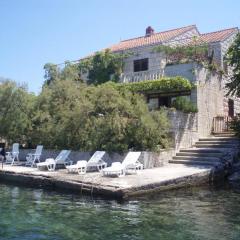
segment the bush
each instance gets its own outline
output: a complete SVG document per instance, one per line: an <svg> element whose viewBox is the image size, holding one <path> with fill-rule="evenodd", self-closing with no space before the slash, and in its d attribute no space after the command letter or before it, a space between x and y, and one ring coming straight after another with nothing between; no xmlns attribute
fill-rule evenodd
<svg viewBox="0 0 240 240"><path fill-rule="evenodd" d="M185 113L194 113L198 112L197 106L194 104L188 99L184 96L180 96L182 97L178 97L173 101L172 106L172 107L176 108L176 109L184 112Z"/></svg>
<svg viewBox="0 0 240 240"><path fill-rule="evenodd" d="M28 138L30 132L32 128L31 122L31 118L33 110L33 104L35 100L35 96L32 94L27 92L26 86L22 85L19 85L13 81L6 79L0 78L0 104L1 108L0 117L0 138L4 139L10 144L14 142L22 142L27 143L29 139Z"/></svg>
<svg viewBox="0 0 240 240"><path fill-rule="evenodd" d="M239 137L240 139L240 116L236 117L235 117L232 122L230 126L230 127L234 132L235 130L235 132L238 138Z"/></svg>
<svg viewBox="0 0 240 240"><path fill-rule="evenodd" d="M117 88L122 89L126 89L135 92L142 92L151 91L166 92L185 91L190 91L193 87L190 82L190 81L182 77L178 76L176 77L164 77L158 80L150 80L138 82L130 83L126 83L116 84Z"/></svg>
<svg viewBox="0 0 240 240"><path fill-rule="evenodd" d="M142 151L147 150L155 151L159 148L163 148L167 146L168 140L169 123L165 112L161 111L153 113L149 111L146 103L142 96L133 93L125 89L117 90L113 85L108 83L96 86L89 86L71 81L56 81L49 87L45 87L39 97L36 106L37 111L33 120L33 124L35 128L34 142L43 144L49 148L57 148L61 149L66 148L83 151L90 151L101 150L121 152L129 149Z"/></svg>

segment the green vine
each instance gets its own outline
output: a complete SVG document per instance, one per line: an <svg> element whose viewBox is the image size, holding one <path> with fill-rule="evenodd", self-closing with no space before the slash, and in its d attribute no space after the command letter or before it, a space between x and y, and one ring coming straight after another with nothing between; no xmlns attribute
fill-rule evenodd
<svg viewBox="0 0 240 240"><path fill-rule="evenodd" d="M176 77L164 77L158 80L150 80L138 82L130 83L116 83L115 86L119 89L126 89L135 92L146 92L150 91L169 92L174 92L189 91L194 87L190 82L190 81L182 77L178 76Z"/></svg>
<svg viewBox="0 0 240 240"><path fill-rule="evenodd" d="M154 48L155 52L160 52L165 54L166 64L168 65L179 64L184 63L195 62L202 65L203 66L213 72L218 72L216 73L224 74L223 70L215 60L214 62L213 56L209 56L208 51L208 45L206 44L198 44L196 40L193 40L193 44L191 44L184 46L170 46L162 45Z"/></svg>
<svg viewBox="0 0 240 240"><path fill-rule="evenodd" d="M175 97L177 98L173 101L172 106L173 107L177 110L183 111L185 113L196 113L198 112L198 108L197 108L196 104L192 103L190 99L189 99L184 96L178 96L180 97Z"/></svg>

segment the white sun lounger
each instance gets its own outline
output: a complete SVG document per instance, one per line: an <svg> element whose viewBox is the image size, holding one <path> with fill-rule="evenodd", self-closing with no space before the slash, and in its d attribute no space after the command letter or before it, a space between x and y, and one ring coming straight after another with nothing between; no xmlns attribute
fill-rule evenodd
<svg viewBox="0 0 240 240"><path fill-rule="evenodd" d="M38 145L35 151L35 153L30 153L26 156L26 160L27 160L25 164L27 166L31 166L31 167L35 166L38 161L40 164L40 159L42 152L43 147L42 145Z"/></svg>
<svg viewBox="0 0 240 240"><path fill-rule="evenodd" d="M18 162L19 160L19 143L14 143L12 147L12 151L10 152L6 152L7 156L6 154L6 163L9 164L13 165L17 159Z"/></svg>
<svg viewBox="0 0 240 240"><path fill-rule="evenodd" d="M77 172L80 174L85 174L88 169L92 169L94 168L100 171L106 167L107 165L107 163L102 159L106 152L104 151L96 151L88 161L84 160L81 160L76 163L78 164L71 165L66 167L69 173L70 172Z"/></svg>
<svg viewBox="0 0 240 240"><path fill-rule="evenodd" d="M85 174L87 169L87 161L83 160L79 160L81 161L77 161L77 163L69 166L66 166L67 171L70 173L75 173L77 172L79 174Z"/></svg>
<svg viewBox="0 0 240 240"><path fill-rule="evenodd" d="M137 170L142 170L143 168L143 164L138 161L139 158L141 154L141 152L129 152L125 158L124 159L122 163L118 162L116 162L112 163L111 167L108 167L102 170L103 175L106 176L123 176L127 173L133 173L131 172L137 173Z"/></svg>
<svg viewBox="0 0 240 240"><path fill-rule="evenodd" d="M44 168L46 168L50 171L55 171L56 165L58 164L62 164L66 165L69 161L68 156L69 156L71 151L69 150L62 150L59 154L55 159L51 158L46 159L45 162L37 163L37 168L40 170Z"/></svg>

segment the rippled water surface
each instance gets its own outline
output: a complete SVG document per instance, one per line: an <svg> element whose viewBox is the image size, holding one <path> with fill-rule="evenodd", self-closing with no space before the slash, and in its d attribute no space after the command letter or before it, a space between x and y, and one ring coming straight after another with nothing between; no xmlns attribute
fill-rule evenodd
<svg viewBox="0 0 240 240"><path fill-rule="evenodd" d="M11 186L0 184L0 239L19 239L23 240L28 239L41 239L54 240L77 239L84 240L101 239L105 239L109 240L113 239L150 240L178 239L187 240L189 239L222 240L240 239L240 194L234 192L230 190L202 189L180 190L168 193L161 194L147 199L142 199L120 203L111 200L93 199L89 197L80 197L75 195L63 194L41 190Z"/></svg>

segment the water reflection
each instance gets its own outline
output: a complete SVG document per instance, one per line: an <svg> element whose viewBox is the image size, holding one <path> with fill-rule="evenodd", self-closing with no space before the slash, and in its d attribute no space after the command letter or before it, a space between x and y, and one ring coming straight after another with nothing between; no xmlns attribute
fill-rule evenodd
<svg viewBox="0 0 240 240"><path fill-rule="evenodd" d="M240 200L239 195L228 189L202 189L180 190L161 194L127 202L121 204L115 201L98 199L94 199L87 197L80 197L76 195L66 195L53 192L4 185L0 185L0 239L45 239L52 240L79 239L83 240L98 239L136 239L140 240L149 239L206 239L213 240L218 239L235 240L240 239Z"/></svg>

